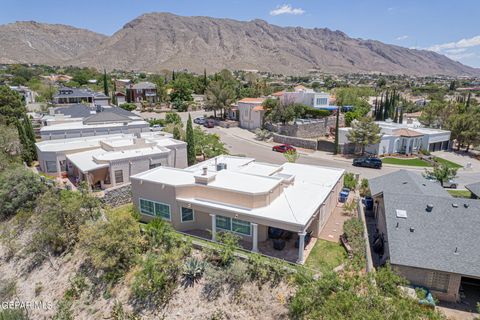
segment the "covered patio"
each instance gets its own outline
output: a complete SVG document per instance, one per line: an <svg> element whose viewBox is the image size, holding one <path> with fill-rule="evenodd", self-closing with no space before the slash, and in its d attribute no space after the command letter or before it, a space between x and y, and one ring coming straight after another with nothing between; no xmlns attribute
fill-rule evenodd
<svg viewBox="0 0 480 320"><path fill-rule="evenodd" d="M296 240L295 237L285 240L285 247L281 250L274 249L274 239L269 239L259 242L257 247L257 251L253 251L253 243L243 238L240 239L239 244L244 250L255 252L293 263L299 263L298 259L299 259L300 250L296 246ZM189 235L207 240L212 241L212 234L210 230L193 229L183 232ZM310 241L304 248L301 254L303 255L303 261L305 261L308 257L317 240L317 237L311 237Z"/></svg>

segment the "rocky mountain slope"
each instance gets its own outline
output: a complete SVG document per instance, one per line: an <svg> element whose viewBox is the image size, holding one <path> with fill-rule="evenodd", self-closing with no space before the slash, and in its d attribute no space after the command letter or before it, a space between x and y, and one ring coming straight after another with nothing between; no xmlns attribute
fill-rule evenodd
<svg viewBox="0 0 480 320"><path fill-rule="evenodd" d="M75 28L70 26L55 24L47 24L30 21L28 22L18 22L4 25L0 25L0 63L32 63L58 65L81 54L92 50L97 47L106 36L87 30Z"/></svg>
<svg viewBox="0 0 480 320"><path fill-rule="evenodd" d="M158 71L164 69L186 69L197 72L202 72L205 67L209 73L223 68L234 69L254 69L286 74L299 74L315 68L328 73L367 72L379 72L389 74L430 75L438 74L451 75L480 75L480 70L463 65L444 56L429 51L408 49L371 40L354 39L339 31L332 31L328 29L308 29L297 27L279 27L260 20L254 20L249 22L205 17L186 17L165 13L153 13L143 15L126 24L123 28L111 36L107 37L83 30L63 26L65 32L61 32L62 26L31 23L16 23L0 27L0 40L7 37L9 45L0 49L0 62L39 62L53 64L69 64L111 69ZM30 39L37 31L41 36L36 37L43 45ZM46 33L44 29L55 28L57 33Z"/></svg>

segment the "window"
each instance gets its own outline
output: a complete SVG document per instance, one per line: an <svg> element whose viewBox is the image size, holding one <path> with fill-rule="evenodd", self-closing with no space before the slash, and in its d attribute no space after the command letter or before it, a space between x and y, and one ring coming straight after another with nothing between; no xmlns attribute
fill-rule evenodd
<svg viewBox="0 0 480 320"><path fill-rule="evenodd" d="M245 235L251 235L251 226L250 222L238 219L233 219L226 217L217 215L216 218L216 228L226 230Z"/></svg>
<svg viewBox="0 0 480 320"><path fill-rule="evenodd" d="M45 161L46 167L47 172L57 172L57 168L56 161Z"/></svg>
<svg viewBox="0 0 480 320"><path fill-rule="evenodd" d="M216 218L216 227L222 229L227 230L231 230L231 219L227 217L217 215Z"/></svg>
<svg viewBox="0 0 480 320"><path fill-rule="evenodd" d="M165 219L170 220L170 206L165 204L159 203L155 203L155 215L161 217Z"/></svg>
<svg viewBox="0 0 480 320"><path fill-rule="evenodd" d="M238 233L246 235L250 235L251 233L251 229L250 224L249 222L237 219L232 219L232 231Z"/></svg>
<svg viewBox="0 0 480 320"><path fill-rule="evenodd" d="M316 98L316 105L327 105L328 103L328 99L326 98Z"/></svg>
<svg viewBox="0 0 480 320"><path fill-rule="evenodd" d="M140 212L151 216L156 216L169 220L171 219L170 210L170 206L166 204L150 201L151 200L140 199Z"/></svg>
<svg viewBox="0 0 480 320"><path fill-rule="evenodd" d="M118 183L123 183L123 170L117 170L114 172L115 178L115 182Z"/></svg>
<svg viewBox="0 0 480 320"><path fill-rule="evenodd" d="M153 216L155 212L154 211L154 203L150 201L142 199L140 199L140 209L141 213L147 214Z"/></svg>
<svg viewBox="0 0 480 320"><path fill-rule="evenodd" d="M184 222L194 221L194 213L193 209L189 208L181 207L181 221Z"/></svg>

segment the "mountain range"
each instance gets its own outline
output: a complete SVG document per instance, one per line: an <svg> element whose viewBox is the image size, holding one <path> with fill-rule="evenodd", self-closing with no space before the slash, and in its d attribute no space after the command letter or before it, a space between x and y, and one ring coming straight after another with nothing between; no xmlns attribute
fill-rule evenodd
<svg viewBox="0 0 480 320"><path fill-rule="evenodd" d="M16 22L0 26L0 63L25 63L85 66L99 68L156 72L166 69L171 70L186 69L200 74L205 68L209 73L225 68L233 70L252 69L284 74L303 74L313 69L328 73L371 73L421 75L480 76L480 70L467 66L431 51L411 49L375 41L352 38L342 32L321 28L282 27L270 24L262 20L240 21L207 17L187 17L164 13L148 13L129 22L111 36L107 36L87 30L64 25L33 22Z"/></svg>

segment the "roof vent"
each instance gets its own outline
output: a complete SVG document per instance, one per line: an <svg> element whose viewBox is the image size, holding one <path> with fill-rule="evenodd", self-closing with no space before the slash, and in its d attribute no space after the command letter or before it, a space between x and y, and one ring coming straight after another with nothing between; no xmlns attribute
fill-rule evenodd
<svg viewBox="0 0 480 320"><path fill-rule="evenodd" d="M452 203L452 207L454 208L458 208L458 204L456 203Z"/></svg>
<svg viewBox="0 0 480 320"><path fill-rule="evenodd" d="M216 169L217 171L226 170L227 168L227 164L225 163L220 163L216 164Z"/></svg>
<svg viewBox="0 0 480 320"><path fill-rule="evenodd" d="M207 169L207 167L203 167L202 170L203 171L202 174L204 176L208 175L207 174L208 167Z"/></svg>
<svg viewBox="0 0 480 320"><path fill-rule="evenodd" d="M406 219L407 218L407 214L406 210L400 210L398 209L397 208L396 213L397 218L402 218Z"/></svg>
<svg viewBox="0 0 480 320"><path fill-rule="evenodd" d="M467 208L469 207L469 204L468 203L464 203L464 207Z"/></svg>
<svg viewBox="0 0 480 320"><path fill-rule="evenodd" d="M410 231L412 234L415 230L414 227L410 227Z"/></svg>
<svg viewBox="0 0 480 320"><path fill-rule="evenodd" d="M428 212L432 212L433 208L433 204L427 204L426 211Z"/></svg>
<svg viewBox="0 0 480 320"><path fill-rule="evenodd" d="M456 255L458 255L459 254L458 247L456 247L454 253Z"/></svg>

